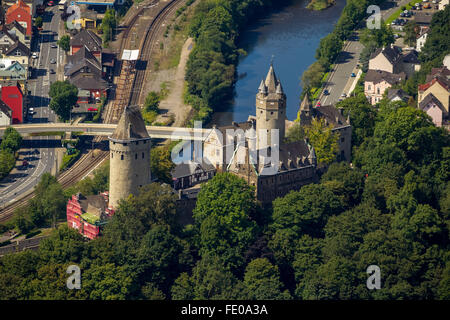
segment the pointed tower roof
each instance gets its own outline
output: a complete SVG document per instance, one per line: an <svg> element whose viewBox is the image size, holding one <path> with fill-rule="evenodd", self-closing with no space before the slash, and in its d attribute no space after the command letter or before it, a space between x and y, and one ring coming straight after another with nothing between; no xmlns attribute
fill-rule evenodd
<svg viewBox="0 0 450 320"><path fill-rule="evenodd" d="M300 106L300 110L310 110L312 106L311 101L310 103L308 93L306 93L302 101Z"/></svg>
<svg viewBox="0 0 450 320"><path fill-rule="evenodd" d="M273 64L271 63L270 67L265 80L265 84L270 94L271 93L276 91L276 87L278 83L278 81L276 75L274 71Z"/></svg>
<svg viewBox="0 0 450 320"><path fill-rule="evenodd" d="M119 142L123 142L137 140L150 139L150 138L146 129L145 124L138 106L127 106L124 110L119 121L117 126L114 132L110 137L111 140Z"/></svg>
<svg viewBox="0 0 450 320"><path fill-rule="evenodd" d="M279 94L283 94L284 92L280 81L278 79L278 83L276 89L276 93Z"/></svg>
<svg viewBox="0 0 450 320"><path fill-rule="evenodd" d="M261 93L267 93L267 89L264 83L264 80L262 79L259 87L258 90Z"/></svg>

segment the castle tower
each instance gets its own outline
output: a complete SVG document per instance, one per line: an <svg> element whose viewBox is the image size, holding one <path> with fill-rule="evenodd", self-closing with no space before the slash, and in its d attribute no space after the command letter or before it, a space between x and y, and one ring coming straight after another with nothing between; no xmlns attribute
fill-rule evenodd
<svg viewBox="0 0 450 320"><path fill-rule="evenodd" d="M303 125L309 125L311 124L312 116L312 105L309 99L308 93L306 93L301 103L299 111L300 119L300 124Z"/></svg>
<svg viewBox="0 0 450 320"><path fill-rule="evenodd" d="M267 139L267 144L271 145L271 129L279 129L279 144L283 141L285 134L286 106L286 96L281 85L281 82L277 78L274 71L273 65L271 64L265 80L262 80L256 96L256 126L257 134L260 134L260 130L264 130L268 134Z"/></svg>
<svg viewBox="0 0 450 320"><path fill-rule="evenodd" d="M146 129L145 124L138 106L126 106L124 111L114 132L109 138L110 154L110 182L109 193L110 191L109 204L111 207L116 208L120 199L126 199L131 194L137 195L139 188L148 184L151 182L150 162L150 138Z"/></svg>

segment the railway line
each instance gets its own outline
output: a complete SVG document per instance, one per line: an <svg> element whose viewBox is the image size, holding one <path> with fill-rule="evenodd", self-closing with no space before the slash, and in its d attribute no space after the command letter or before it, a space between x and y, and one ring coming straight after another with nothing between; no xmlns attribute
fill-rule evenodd
<svg viewBox="0 0 450 320"><path fill-rule="evenodd" d="M107 104L103 118L103 123L117 123L120 115L127 104L137 104L140 98L142 85L145 79L146 68L133 71L130 67L127 71L122 66L121 74L118 83L119 99L111 101ZM80 158L71 168L59 175L58 180L64 190L84 177L96 167L109 158L109 151L97 151L91 150ZM144 37L141 42L140 47L139 62L146 66L155 43L158 34L164 21L184 0L172 0L165 5L156 15L148 26ZM154 0L147 6L143 6L127 22L127 26L122 36L122 40L120 46L120 54L129 43L129 35L139 18L148 8L160 1ZM34 197L34 192L31 192L17 201L0 210L0 222L4 222L10 219L13 215L16 209L26 204L26 202ZM94 137L94 143L99 143L106 138L99 137Z"/></svg>

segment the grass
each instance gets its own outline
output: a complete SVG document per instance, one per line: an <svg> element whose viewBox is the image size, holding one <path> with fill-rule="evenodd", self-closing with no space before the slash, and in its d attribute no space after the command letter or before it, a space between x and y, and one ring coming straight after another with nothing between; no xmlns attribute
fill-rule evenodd
<svg viewBox="0 0 450 320"><path fill-rule="evenodd" d="M81 151L77 149L75 153L70 155L69 156L66 152L63 157L61 167L60 165L60 170L63 170L72 165L73 163L77 161L81 154Z"/></svg>
<svg viewBox="0 0 450 320"><path fill-rule="evenodd" d="M402 7L395 11L385 22L388 25L390 25L394 20L398 18L403 10L402 9L403 5ZM413 0L405 6L406 8L406 10L411 10L411 9L417 2L421 3L421 1L415 0Z"/></svg>

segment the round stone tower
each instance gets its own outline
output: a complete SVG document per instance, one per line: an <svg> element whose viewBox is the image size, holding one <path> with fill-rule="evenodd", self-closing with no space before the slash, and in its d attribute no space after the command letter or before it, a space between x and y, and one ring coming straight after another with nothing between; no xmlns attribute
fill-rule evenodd
<svg viewBox="0 0 450 320"><path fill-rule="evenodd" d="M145 124L138 106L126 106L124 111L114 132L109 138L110 154L110 175L109 198L109 205L116 209L120 199L125 199L131 194L137 195L139 188L148 184L151 182L150 160L150 137L146 129Z"/></svg>
<svg viewBox="0 0 450 320"><path fill-rule="evenodd" d="M285 134L286 106L286 96L284 93L281 83L277 78L274 71L273 65L271 64L265 80L262 80L256 96L256 126L257 134L259 135L264 131L267 135L267 145L275 144L279 144L283 141ZM271 141L271 129L279 129L279 142Z"/></svg>

